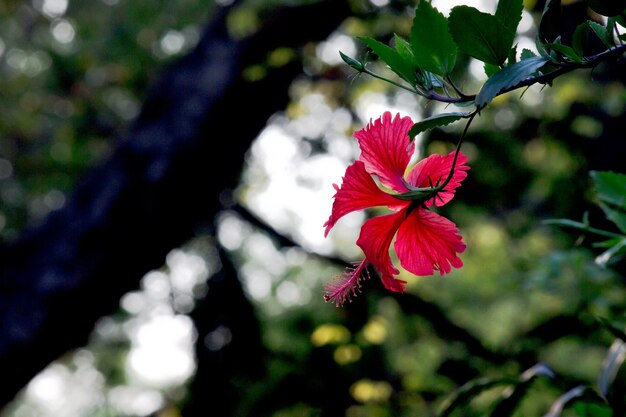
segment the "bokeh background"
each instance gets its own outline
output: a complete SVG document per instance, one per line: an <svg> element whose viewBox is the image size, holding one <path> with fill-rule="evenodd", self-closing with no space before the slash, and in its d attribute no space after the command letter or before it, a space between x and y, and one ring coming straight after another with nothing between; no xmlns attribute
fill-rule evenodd
<svg viewBox="0 0 626 417"><path fill-rule="evenodd" d="M373 273L355 299L341 308L323 301L323 285L362 255L355 242L367 212L345 216L325 239L322 224L329 217L334 187L359 152L351 133L389 109L417 120L445 109L384 82L357 74L340 60L339 52L362 59L367 52L356 36L365 35L387 42L395 35L409 37L414 1L255 1L34 0L0 2L0 344L2 417L163 416L435 416L457 388L474 379L517 378L532 367L535 377L510 415L544 415L559 395L579 385L597 386L615 337L593 319L624 320L623 263L598 264L594 238L542 223L551 218L581 219L586 211L593 226L614 231L595 204L588 170L624 170L625 93L623 60L560 77L550 86L535 86L501 96L473 122L463 147L472 170L452 203L440 210L459 226L468 248L462 256L465 266L446 277L401 277L409 281L405 295L387 292ZM463 126L452 125L419 135L417 157L452 151ZM511 388L497 385L466 400L458 416L485 415ZM543 2L528 0L519 30L519 48L535 50L534 37ZM465 91L476 92L486 77L480 63L462 56L457 75ZM445 15L456 4L468 4L493 13L495 1L432 1ZM567 24L587 17L586 2L565 2ZM614 384L615 407L624 402L624 380L618 373ZM394 80L387 67L370 55L369 68Z"/></svg>

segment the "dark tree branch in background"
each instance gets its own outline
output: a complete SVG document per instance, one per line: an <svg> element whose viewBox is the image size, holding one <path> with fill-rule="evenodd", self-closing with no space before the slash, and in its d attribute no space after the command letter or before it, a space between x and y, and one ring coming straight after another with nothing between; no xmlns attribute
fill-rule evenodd
<svg viewBox="0 0 626 417"><path fill-rule="evenodd" d="M228 417L236 415L237 407L246 400L247 392L241 389L242 381L249 383L264 378L265 363L262 359L268 356L262 343L260 325L252 306L247 300L240 283L237 269L224 252L220 250L221 269L210 279L208 292L191 314L198 336L196 343L196 354L197 368L182 414L186 417L221 416Z"/></svg>
<svg viewBox="0 0 626 417"><path fill-rule="evenodd" d="M97 319L116 310L120 296L137 287L143 274L162 265L167 252L191 239L203 226L211 232L213 218L220 209L219 195L222 191L236 186L242 167L246 150L274 112L284 109L288 101L288 86L302 71L301 62L297 60L268 72L267 77L255 82L247 82L239 76L244 68L264 60L267 53L278 47L295 47L327 37L351 12L344 1L325 1L311 5L274 10L262 19L263 25L256 33L245 39L235 40L226 33L225 12L220 12L204 33L196 49L166 71L147 96L140 115L109 160L89 173L75 188L66 205L23 233L19 239L0 248L0 369L4 370L0 390L0 406L5 404L41 369L67 351L85 343Z"/></svg>
<svg viewBox="0 0 626 417"><path fill-rule="evenodd" d="M281 248L292 247L297 247L310 256L319 258L343 267L348 267L353 266L353 264L345 260L338 257L319 254L308 250L295 241L291 238L280 233L275 229L245 207L240 204L233 204L227 208L232 211L253 226L266 233L274 239Z"/></svg>

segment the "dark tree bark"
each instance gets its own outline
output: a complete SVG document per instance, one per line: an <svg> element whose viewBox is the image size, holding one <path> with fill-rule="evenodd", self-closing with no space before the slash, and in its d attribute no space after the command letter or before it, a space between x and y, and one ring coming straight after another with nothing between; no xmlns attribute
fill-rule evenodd
<svg viewBox="0 0 626 417"><path fill-rule="evenodd" d="M267 353L261 341L260 327L252 306L248 303L238 278L238 270L225 253L220 250L221 269L209 280L209 290L207 294L191 314L197 333L196 352L197 370L189 389L189 395L185 402L182 414L186 417L204 416L208 415L229 417L241 414L242 405L248 396L244 385L261 380L265 377L265 360Z"/></svg>
<svg viewBox="0 0 626 417"><path fill-rule="evenodd" d="M110 158L87 175L77 186L65 206L24 232L19 239L0 247L0 367L3 371L0 386L0 406L6 404L41 369L67 351L85 343L97 319L116 310L120 296L137 287L143 273L161 266L167 252L189 240L200 230L211 231L213 219L220 208L220 193L236 186L247 148L273 113L284 108L288 101L288 86L303 70L299 61L271 70L261 81L247 82L240 75L243 68L262 61L268 52L278 47L298 47L309 41L324 39L350 12L347 2L336 0L298 7L273 10L263 17L263 26L246 39L234 40L227 33L223 11L208 25L196 50L165 71L146 98L141 113ZM216 285L208 300L218 299L222 286ZM207 314L221 314L222 304L209 309ZM253 315L249 305L241 309L242 314ZM247 303L244 297L236 297L236 303Z"/></svg>

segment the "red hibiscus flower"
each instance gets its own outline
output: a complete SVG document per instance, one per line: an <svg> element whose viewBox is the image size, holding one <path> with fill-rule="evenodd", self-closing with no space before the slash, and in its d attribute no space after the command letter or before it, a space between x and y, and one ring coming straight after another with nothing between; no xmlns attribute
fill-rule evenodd
<svg viewBox="0 0 626 417"><path fill-rule="evenodd" d="M410 140L408 133L413 124L411 117L402 117L398 114L392 119L391 113L385 112L382 116L354 134L360 145L361 153L360 158L347 168L341 186L334 185L336 191L330 217L325 225L325 237L339 219L350 212L378 206L387 206L392 213L371 218L363 224L357 244L365 254L364 260L327 285L325 296L326 301L334 300L340 306L360 289L360 277L366 273L367 263L373 265L380 275L386 289L398 292L404 292L406 281L394 278L400 272L393 264L389 251L395 236L394 249L401 266L406 270L418 276L432 275L436 270L442 275L450 272L452 267L459 268L463 264L458 255L466 249L455 223L429 210L432 205L442 206L453 198L455 190L467 175L467 157L459 152L455 160L455 152L445 155L432 155L422 160L406 173L415 145Z"/></svg>

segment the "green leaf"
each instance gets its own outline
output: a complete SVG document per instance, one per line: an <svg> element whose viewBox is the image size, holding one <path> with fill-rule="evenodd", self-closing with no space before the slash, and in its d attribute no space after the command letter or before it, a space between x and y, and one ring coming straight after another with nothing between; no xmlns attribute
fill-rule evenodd
<svg viewBox="0 0 626 417"><path fill-rule="evenodd" d="M434 88L440 88L444 85L442 79L438 76L430 72L418 69L416 75L418 82L425 90L430 91Z"/></svg>
<svg viewBox="0 0 626 417"><path fill-rule="evenodd" d="M477 108L481 109L485 106L502 91L514 87L529 77L544 65L548 60L543 57L531 57L518 62L510 66L504 68L490 78L482 87L475 100Z"/></svg>
<svg viewBox="0 0 626 417"><path fill-rule="evenodd" d="M566 57L572 61L579 63L583 61L582 56L577 53L572 47L562 44L559 36L553 44L545 45L550 49L555 51Z"/></svg>
<svg viewBox="0 0 626 417"><path fill-rule="evenodd" d="M572 47L576 54L580 56L584 56L588 46L590 33L590 28L586 21L577 26L574 32L572 39Z"/></svg>
<svg viewBox="0 0 626 417"><path fill-rule="evenodd" d="M585 56L585 51L588 50L588 46L592 38L594 34L607 48L611 48L615 46L613 39L612 32L605 26L590 20L588 20L578 25L574 32L572 42L572 46L577 53L581 56Z"/></svg>
<svg viewBox="0 0 626 417"><path fill-rule="evenodd" d="M428 118L414 124L410 130L409 135L412 141L419 133L437 127L448 125L460 119L469 117L471 113L459 112L452 113L439 114Z"/></svg>
<svg viewBox="0 0 626 417"><path fill-rule="evenodd" d="M502 66L507 58L515 37L515 32L506 27L499 19L492 15L481 12L475 8L467 6L458 6L453 8L450 14L449 21L450 32L455 41L458 45L460 50L469 55L484 62L495 65Z"/></svg>
<svg viewBox="0 0 626 417"><path fill-rule="evenodd" d="M554 373L550 368L543 364L539 363L523 372L520 376L519 383L514 386L512 390L506 392L504 396L498 401L490 413L490 417L508 417L513 415L520 402L523 400L534 381L539 376L545 376L550 378L554 378Z"/></svg>
<svg viewBox="0 0 626 417"><path fill-rule="evenodd" d="M521 53L521 60L523 60L537 56L535 53L530 50L526 48L524 48Z"/></svg>
<svg viewBox="0 0 626 417"><path fill-rule="evenodd" d="M538 363L525 370L519 377L520 381L523 382L528 381L539 376L544 376L552 379L556 376L553 370L548 366L542 363Z"/></svg>
<svg viewBox="0 0 626 417"><path fill-rule="evenodd" d="M609 406L602 404L583 402L579 401L574 404L573 407L576 412L578 417L613 417L613 411Z"/></svg>
<svg viewBox="0 0 626 417"><path fill-rule="evenodd" d="M517 378L503 378L496 379L486 378L480 378L466 383L453 393L445 402L441 412L437 415L440 417L447 417L451 415L456 408L471 401L475 397L482 392L497 386L506 385L513 385L519 382Z"/></svg>
<svg viewBox="0 0 626 417"><path fill-rule="evenodd" d="M617 374L626 358L626 343L619 338L614 340L603 362L603 365L598 378L598 387L599 391L602 395L607 396Z"/></svg>
<svg viewBox="0 0 626 417"><path fill-rule="evenodd" d="M346 64L360 72L364 70L365 66L363 63L349 56L344 54L343 52L339 51L340 55L342 59Z"/></svg>
<svg viewBox="0 0 626 417"><path fill-rule="evenodd" d="M422 69L443 76L449 75L453 69L456 62L457 51L457 47L448 29L448 19L442 14L427 1L420 1L416 9L413 25L411 30L410 41L416 64Z"/></svg>
<svg viewBox="0 0 626 417"><path fill-rule="evenodd" d="M612 208L607 204L600 203L600 206L604 212L607 218L613 222L622 232L626 233L626 212L621 210L617 210Z"/></svg>
<svg viewBox="0 0 626 417"><path fill-rule="evenodd" d="M590 175L593 179L598 198L603 202L616 206L622 210L626 211L626 175L609 171L591 171Z"/></svg>
<svg viewBox="0 0 626 417"><path fill-rule="evenodd" d="M441 412L437 415L440 417L447 417L451 415L456 408L471 401L482 392L497 386L504 385L512 386L515 391L519 386L523 386L517 393L525 393L530 383L536 378L540 376L544 376L550 378L554 378L554 372L548 367L541 362L524 371L518 378L507 377L499 378L480 378L466 383L453 393L445 402ZM494 411L496 416L500 410L504 412L506 407L502 406L498 411L498 406ZM507 397L504 401L510 401ZM512 401L507 404L513 405Z"/></svg>
<svg viewBox="0 0 626 417"><path fill-rule="evenodd" d="M603 43L603 44L609 48L612 48L615 44L612 36L612 32L606 27L598 23L591 21L587 21L588 26L591 28L596 35Z"/></svg>
<svg viewBox="0 0 626 417"><path fill-rule="evenodd" d="M606 16L616 16L622 14L626 9L626 0L589 0L589 7L597 13Z"/></svg>
<svg viewBox="0 0 626 417"><path fill-rule="evenodd" d="M508 55L507 61L507 65L515 64L517 61L517 44L511 48Z"/></svg>
<svg viewBox="0 0 626 417"><path fill-rule="evenodd" d="M522 17L523 6L523 0L499 0L496 10L495 15L503 24L507 28L515 33L520 22Z"/></svg>
<svg viewBox="0 0 626 417"><path fill-rule="evenodd" d="M539 26L538 37L541 42L546 43L550 43L560 36L561 6L561 0L547 0L543 12Z"/></svg>
<svg viewBox="0 0 626 417"><path fill-rule="evenodd" d="M410 43L395 34L394 35L395 49L400 55L408 61L413 63L414 67L416 68L415 72L417 83L429 92L434 87L439 88L443 85L441 80L437 76L430 72L422 70L418 66Z"/></svg>
<svg viewBox="0 0 626 417"><path fill-rule="evenodd" d="M552 405L548 413L543 417L559 417L567 404L571 402L577 398L582 397L589 388L581 385L571 389L565 393L560 396Z"/></svg>
<svg viewBox="0 0 626 417"><path fill-rule="evenodd" d="M394 39L395 49L402 58L409 62L413 63L416 68L417 66L410 43L401 37L394 33Z"/></svg>
<svg viewBox="0 0 626 417"><path fill-rule="evenodd" d="M500 67L499 66L487 63L484 63L484 68L485 74L489 77L493 76L496 73L500 70Z"/></svg>
<svg viewBox="0 0 626 417"><path fill-rule="evenodd" d="M539 55L552 61L554 57L551 55L555 55L553 53L549 53L546 49L546 45L545 45L538 40L538 38L537 37L536 43L537 49L539 53Z"/></svg>
<svg viewBox="0 0 626 417"><path fill-rule="evenodd" d="M366 37L356 37L363 42L388 65L390 69L403 79L413 86L415 86L416 82L415 74L416 68L411 61L407 59L391 47L374 39Z"/></svg>
<svg viewBox="0 0 626 417"><path fill-rule="evenodd" d="M594 242L591 247L598 248L605 248L603 249L609 248L615 246L620 243L620 241L625 237L621 236L619 237L615 237L604 241L598 242Z"/></svg>
<svg viewBox="0 0 626 417"><path fill-rule="evenodd" d="M626 252L626 237L625 237L600 255L596 257L595 262L598 266L605 267L610 260L614 257L623 253Z"/></svg>
<svg viewBox="0 0 626 417"><path fill-rule="evenodd" d="M548 413L543 417L557 417L561 416L563 411L570 406L575 409L580 417L608 417L612 414L606 414L606 399L600 395L593 387L586 385L578 385L561 395L552 405ZM581 411L585 412L589 410L594 413L597 412L601 414L580 414ZM589 408L586 407L580 408L578 404L584 404L590 406ZM611 411L609 407L609 412Z"/></svg>

